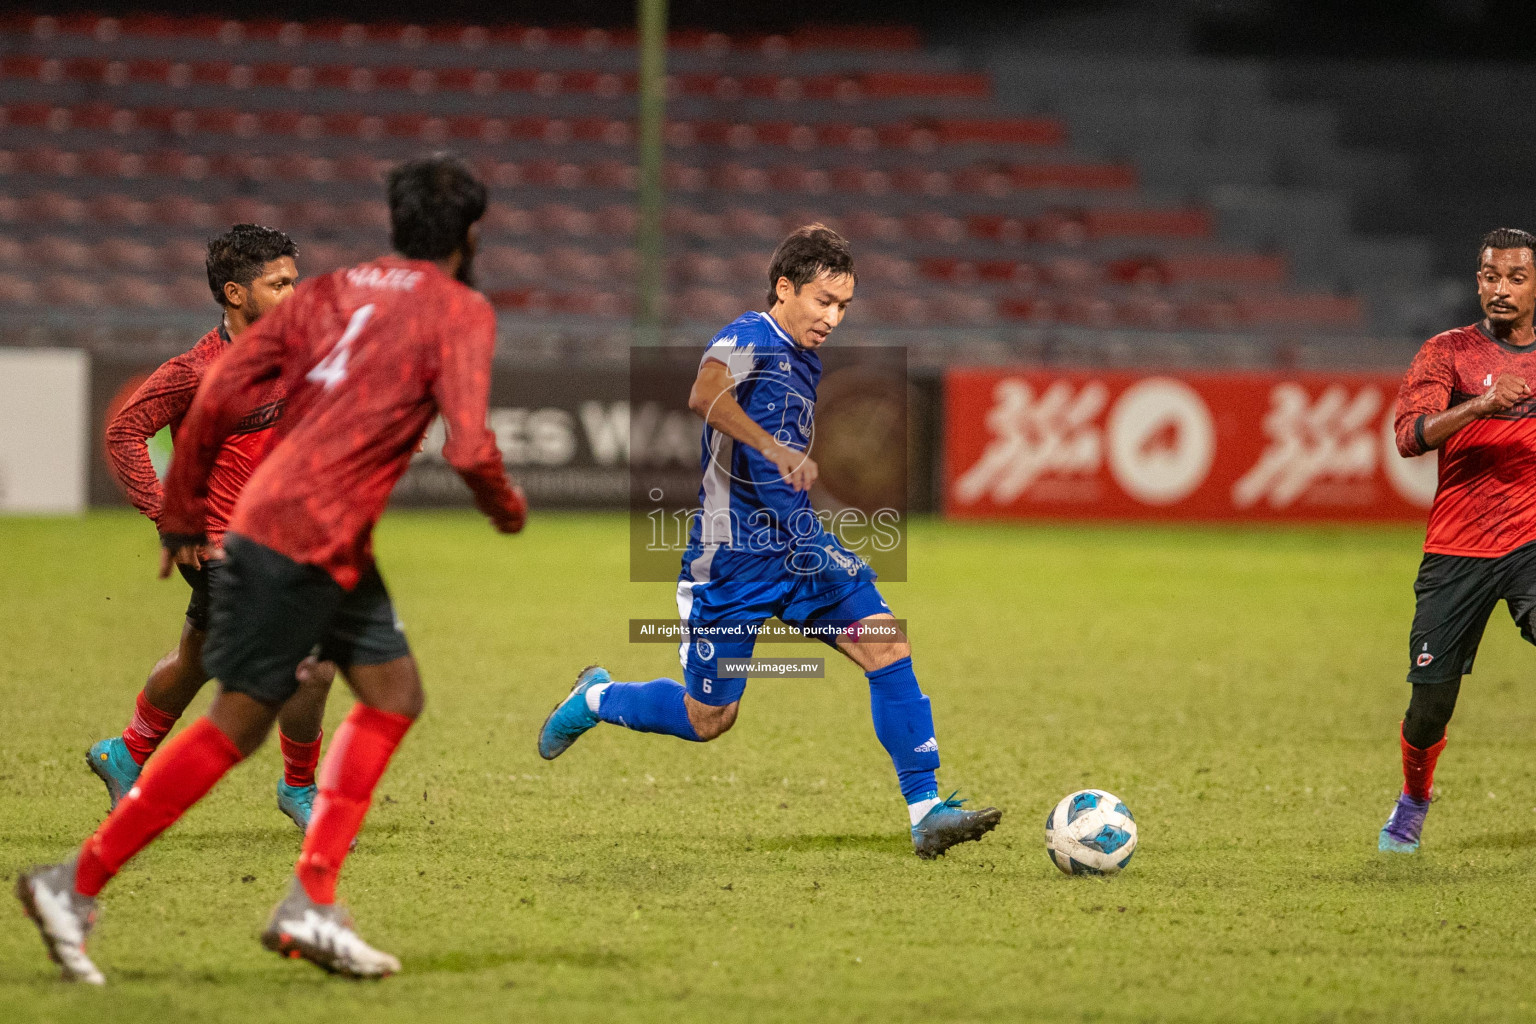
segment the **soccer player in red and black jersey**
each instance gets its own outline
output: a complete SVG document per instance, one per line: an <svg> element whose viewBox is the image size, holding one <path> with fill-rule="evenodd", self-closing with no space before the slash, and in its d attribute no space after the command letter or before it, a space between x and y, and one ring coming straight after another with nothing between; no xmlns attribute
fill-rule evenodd
<svg viewBox="0 0 1536 1024"><path fill-rule="evenodd" d="M1427 528L1425 553L1415 586L1416 608L1410 639L1411 700L1400 729L1404 788L1377 844L1382 851L1409 853L1417 851L1431 798L1433 775L1464 675L1470 673L1484 628L1497 602L1503 599L1526 640L1536 644L1536 400L1528 383L1536 380L1536 235L1513 229L1498 229L1485 236L1480 247L1477 283L1484 318L1478 323L1439 334L1423 344L1405 378L1398 398L1395 422L1398 449L1405 458L1439 450L1438 485Z"/></svg>
<svg viewBox="0 0 1536 1024"><path fill-rule="evenodd" d="M206 540L209 473L225 437L275 380L286 386L287 406L277 447L256 471L237 503L225 537L226 571L214 581L205 663L221 684L208 713L169 742L148 765L135 788L70 861L22 874L16 891L67 978L100 984L103 978L84 951L98 893L121 866L202 797L229 769L260 746L296 684L295 671L315 647L339 666L359 701L337 732L320 774L320 790L291 888L261 935L265 947L349 976L380 977L400 969L397 959L364 943L335 901L336 878L388 761L424 704L419 673L372 554L372 529L433 418L441 412L448 428L444 456L470 486L478 506L501 532L516 533L526 521L526 502L506 478L500 453L486 422L496 317L489 303L467 285L487 192L461 161L441 154L399 166L388 179L394 255L304 282L289 300L259 322L209 373L183 425L166 485L161 575L196 558Z"/></svg>
<svg viewBox="0 0 1536 1024"><path fill-rule="evenodd" d="M223 310L222 322L189 350L157 368L112 419L106 428L106 449L111 467L135 507L158 525L163 511L163 491L148 453L147 441L165 427L177 434L207 370L247 328L290 296L297 281L297 247L285 233L252 224L239 224L209 242L206 263L209 286ZM272 448L284 406L280 382L275 382L255 408L238 422L221 447L208 477L207 547L197 563L178 567L193 590L178 646L158 661L138 697L133 717L121 736L98 741L87 752L87 763L107 786L112 808L130 791L148 757L154 752L209 677L201 661L208 623L209 577L221 572L220 543L237 498L254 470ZM319 759L323 714L335 667L327 663L307 663L302 684L279 715L279 736L285 770L277 788L278 806L301 830L307 827L316 791L314 772Z"/></svg>

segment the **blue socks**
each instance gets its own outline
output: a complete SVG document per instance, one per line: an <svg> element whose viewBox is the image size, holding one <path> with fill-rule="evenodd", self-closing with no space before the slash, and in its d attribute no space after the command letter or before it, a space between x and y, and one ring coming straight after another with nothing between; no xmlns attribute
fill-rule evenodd
<svg viewBox="0 0 1536 1024"><path fill-rule="evenodd" d="M701 742L689 719L684 701L685 687L668 677L647 682L615 682L605 686L600 696L597 715L602 721L622 726L635 731L667 734L695 742Z"/></svg>
<svg viewBox="0 0 1536 1024"><path fill-rule="evenodd" d="M929 699L922 693L909 656L882 669L866 673L870 686L872 717L876 734L893 761L903 794L909 805L937 797L936 771L940 763Z"/></svg>

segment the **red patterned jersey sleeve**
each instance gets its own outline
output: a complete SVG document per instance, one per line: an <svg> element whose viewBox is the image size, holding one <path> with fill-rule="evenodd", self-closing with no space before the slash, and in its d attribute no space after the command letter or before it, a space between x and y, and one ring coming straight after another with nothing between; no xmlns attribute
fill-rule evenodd
<svg viewBox="0 0 1536 1024"><path fill-rule="evenodd" d="M147 441L162 429L180 422L191 405L200 382L201 371L189 354L170 360L156 369L109 422L105 432L106 453L113 474L125 489L132 505L152 520L158 521L162 507L162 488L148 453Z"/></svg>
<svg viewBox="0 0 1536 1024"><path fill-rule="evenodd" d="M448 432L442 456L469 485L477 506L501 532L516 533L524 525L527 508L520 490L512 487L506 478L502 458L487 422L490 379L495 339L495 315L489 303L477 298L440 338L439 371L431 389Z"/></svg>
<svg viewBox="0 0 1536 1024"><path fill-rule="evenodd" d="M1449 406L1455 379L1453 350L1448 333L1430 339L1422 346L1412 363L1401 386L1396 407L1395 430L1398 452L1406 458L1424 454L1427 450L1424 440L1422 423L1426 416L1445 411Z"/></svg>
<svg viewBox="0 0 1536 1024"><path fill-rule="evenodd" d="M176 446L166 480L163 512L159 524L163 536L179 538L200 537L206 534L209 477L223 443L240 419L262 401L271 382L279 377L287 330L302 302L297 294L242 333L239 344L230 348L206 373L176 439Z"/></svg>

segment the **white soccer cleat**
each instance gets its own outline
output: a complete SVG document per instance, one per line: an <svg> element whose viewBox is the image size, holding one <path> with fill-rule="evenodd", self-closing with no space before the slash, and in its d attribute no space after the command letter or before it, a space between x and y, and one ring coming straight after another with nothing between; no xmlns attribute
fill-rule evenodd
<svg viewBox="0 0 1536 1024"><path fill-rule="evenodd" d="M85 952L85 944L96 920L96 901L74 891L75 864L73 860L62 864L37 868L20 876L16 884L16 894L26 913L37 926L51 959L60 966L65 980L97 985L105 985L105 978Z"/></svg>
<svg viewBox="0 0 1536 1024"><path fill-rule="evenodd" d="M305 958L328 972L359 978L383 978L402 969L398 959L367 944L355 932L349 915L338 905L318 905L308 897L299 881L295 879L288 895L276 908L260 939L264 947L289 958Z"/></svg>

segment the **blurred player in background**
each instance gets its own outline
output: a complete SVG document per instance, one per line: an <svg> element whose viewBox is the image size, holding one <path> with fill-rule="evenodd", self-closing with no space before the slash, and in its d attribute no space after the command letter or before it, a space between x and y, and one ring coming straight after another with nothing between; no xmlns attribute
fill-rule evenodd
<svg viewBox="0 0 1536 1024"><path fill-rule="evenodd" d="M227 435L277 380L287 388L281 440L241 494L225 537L226 569L214 582L204 661L221 686L207 714L165 745L130 794L70 861L22 874L17 893L67 978L100 984L104 979L84 951L99 891L123 864L203 797L227 771L262 745L282 705L299 688L295 672L315 646L339 666L358 701L338 731L320 774L320 791L291 886L260 937L267 948L352 977L380 977L400 969L397 959L364 943L334 898L338 872L366 814L374 788L424 702L420 676L372 553L372 530L431 422L440 412L448 426L444 457L468 483L479 507L502 533L519 532L527 514L521 491L510 485L486 417L496 322L490 303L468 286L486 190L460 160L440 155L397 166L387 181L394 255L307 281L212 369L188 413L166 482L161 575L196 556L207 542L210 472Z"/></svg>
<svg viewBox="0 0 1536 1024"><path fill-rule="evenodd" d="M163 494L146 442L166 426L176 435L207 370L247 328L290 296L297 281L297 247L285 233L251 224L239 224L209 242L206 266L210 288L223 310L222 322L191 349L159 366L106 426L106 448L111 468L136 508L159 525L163 510ZM158 661L137 699L135 713L121 736L99 741L88 750L87 763L106 785L113 808L130 791L145 764L209 677L201 660L208 627L209 578L223 571L219 546L236 501L252 473L273 447L284 408L281 382L274 382L255 408L236 424L218 452L208 483L207 548L178 568L193 590L178 646ZM335 666L311 662L304 665L304 681L279 715L279 736L285 772L277 788L278 806L302 831L308 824L316 791L314 775L319 758L325 705Z"/></svg>
<svg viewBox="0 0 1536 1024"><path fill-rule="evenodd" d="M1406 458L1439 449L1438 487L1429 518L1423 558L1415 586L1416 608L1410 639L1411 700L1399 732L1405 786L1377 843L1382 851L1410 853L1418 849L1432 794L1433 776L1464 675L1470 673L1485 626L1498 600L1503 599L1526 640L1536 644L1536 405L1528 382L1536 381L1536 236L1516 229L1497 229L1485 236L1479 249L1478 294L1485 317L1477 324L1444 332L1426 341L1414 360L1399 393L1395 421L1398 450Z"/></svg>
<svg viewBox="0 0 1536 1024"><path fill-rule="evenodd" d="M694 517L679 579L677 605L690 639L681 646L684 681L614 682L602 667L588 667L546 721L538 741L540 756L552 760L601 721L698 742L716 739L734 725L746 679L720 677L718 659L751 657L760 623L773 615L833 646L866 672L875 731L894 764L909 813L910 832L917 855L930 860L957 843L979 839L1001 820L997 808L967 812L955 798L939 799L936 779L940 756L929 701L918 685L908 644L875 585L875 573L822 526L808 495L819 471L809 454L821 363L817 350L842 320L857 283L850 248L843 238L821 224L799 228L781 243L770 262L767 313L748 312L721 330L704 352L688 404L703 419L701 515ZM895 635L874 639L884 621Z"/></svg>

